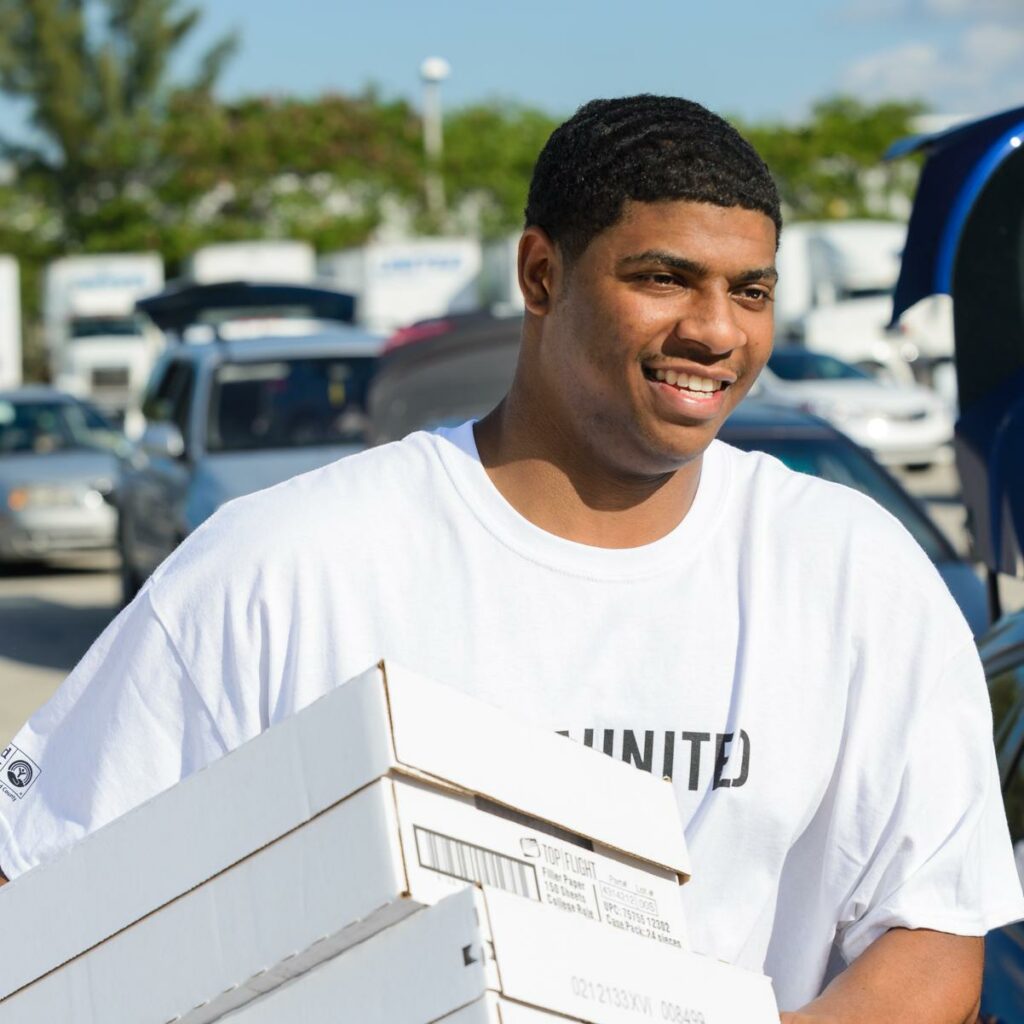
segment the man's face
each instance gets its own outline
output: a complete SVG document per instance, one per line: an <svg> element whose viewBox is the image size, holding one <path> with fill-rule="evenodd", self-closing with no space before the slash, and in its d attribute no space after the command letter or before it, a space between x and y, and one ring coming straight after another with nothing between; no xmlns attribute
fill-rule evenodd
<svg viewBox="0 0 1024 1024"><path fill-rule="evenodd" d="M770 354L773 328L772 297L775 280L776 229L770 218L757 211L683 201L650 204L629 202L617 224L599 234L560 276L542 323L539 353L551 411L594 456L613 470L644 475L672 472L701 454L750 387Z"/></svg>

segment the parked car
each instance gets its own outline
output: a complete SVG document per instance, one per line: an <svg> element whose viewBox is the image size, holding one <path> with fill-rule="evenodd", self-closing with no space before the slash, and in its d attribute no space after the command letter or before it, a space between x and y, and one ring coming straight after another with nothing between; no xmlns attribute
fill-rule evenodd
<svg viewBox="0 0 1024 1024"><path fill-rule="evenodd" d="M397 439L416 429L431 429L482 416L499 402L512 380L518 352L521 319L480 315L437 327L439 320L419 326L411 340L391 349L381 361L370 394L370 438L376 443ZM975 633L984 629L989 621L984 585L928 516L926 511L869 453L825 421L796 407L779 406L748 397L725 423L719 436L726 442L742 448L768 451L795 469L858 489L874 499L901 521L935 563Z"/></svg>
<svg viewBox="0 0 1024 1024"><path fill-rule="evenodd" d="M240 285L191 286L183 300L181 289L163 302L149 299L143 306L162 328L183 332L211 312L211 303L238 316L257 308L261 334L225 340L224 321L217 322L214 341L171 344L154 369L143 404L145 427L135 456L123 473L116 496L119 513L118 546L121 555L123 599L130 600L155 568L183 539L227 501L326 464L365 447L367 390L383 340L341 321L294 333L284 323L276 334L267 296L305 314L305 298L320 290L301 287L254 288ZM241 320L246 335L255 320Z"/></svg>
<svg viewBox="0 0 1024 1024"><path fill-rule="evenodd" d="M1005 808L1016 860L1024 885L1024 610L1003 618L979 639L979 650L985 670L992 703L997 757ZM987 937L981 1020L989 1024L1013 1024L1024 1019L1024 922L1016 922L991 933Z"/></svg>
<svg viewBox="0 0 1024 1024"><path fill-rule="evenodd" d="M953 419L946 401L922 385L878 381L861 369L833 356L793 345L775 349L759 379L756 393L778 404L796 406L822 417L872 453L878 461L886 465L928 466L936 462L952 462Z"/></svg>
<svg viewBox="0 0 1024 1024"><path fill-rule="evenodd" d="M119 459L128 449L123 435L93 405L47 386L0 391L0 562L34 560L74 552L113 547L117 517L104 498L114 489L119 472Z"/></svg>

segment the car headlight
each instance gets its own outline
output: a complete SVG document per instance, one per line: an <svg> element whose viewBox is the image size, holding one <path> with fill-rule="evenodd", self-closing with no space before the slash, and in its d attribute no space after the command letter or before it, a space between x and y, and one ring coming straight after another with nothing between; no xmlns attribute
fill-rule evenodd
<svg viewBox="0 0 1024 1024"><path fill-rule="evenodd" d="M816 399L807 401L800 406L802 410L827 420L847 420L858 417L860 410L846 403Z"/></svg>
<svg viewBox="0 0 1024 1024"><path fill-rule="evenodd" d="M77 485L39 483L19 485L8 489L6 502L8 509L17 512L34 508L63 508L79 506L89 508L98 508L104 503L104 496L111 488L111 482L107 480L101 480Z"/></svg>

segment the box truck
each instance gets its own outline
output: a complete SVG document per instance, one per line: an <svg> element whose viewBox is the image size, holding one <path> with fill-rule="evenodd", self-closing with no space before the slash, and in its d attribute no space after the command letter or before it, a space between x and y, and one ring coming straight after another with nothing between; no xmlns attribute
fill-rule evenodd
<svg viewBox="0 0 1024 1024"><path fill-rule="evenodd" d="M122 417L138 404L156 356L164 343L161 334L135 314L135 300L161 290L165 278L161 255L151 252L64 257L46 267L43 289L43 310L45 334L53 383L60 388L90 400L115 417Z"/></svg>
<svg viewBox="0 0 1024 1024"><path fill-rule="evenodd" d="M320 275L333 286L356 297L356 321L372 331L390 332L419 320L472 310L479 307L478 282L481 266L481 248L478 240L466 238L425 238L407 241L371 243L361 247L330 253L320 259Z"/></svg>
<svg viewBox="0 0 1024 1024"><path fill-rule="evenodd" d="M11 388L19 386L22 382L22 360L19 269L17 261L11 256L0 256L0 388Z"/></svg>
<svg viewBox="0 0 1024 1024"><path fill-rule="evenodd" d="M235 281L286 283L310 283L316 278L316 260L314 250L308 243L290 240L258 240L252 241L217 243L201 247L191 256L186 266L185 277L199 284Z"/></svg>

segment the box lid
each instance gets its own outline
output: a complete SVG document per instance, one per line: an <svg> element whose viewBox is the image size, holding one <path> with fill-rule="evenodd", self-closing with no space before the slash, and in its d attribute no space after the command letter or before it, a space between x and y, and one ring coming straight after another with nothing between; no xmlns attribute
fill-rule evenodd
<svg viewBox="0 0 1024 1024"><path fill-rule="evenodd" d="M452 688L441 685L389 660L379 666L385 675L395 757L400 765L410 767L626 853L688 877L691 868L675 794L671 783L556 734L518 720L513 713L483 703Z"/></svg>

